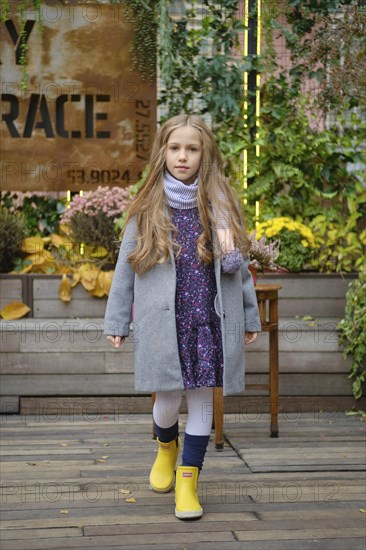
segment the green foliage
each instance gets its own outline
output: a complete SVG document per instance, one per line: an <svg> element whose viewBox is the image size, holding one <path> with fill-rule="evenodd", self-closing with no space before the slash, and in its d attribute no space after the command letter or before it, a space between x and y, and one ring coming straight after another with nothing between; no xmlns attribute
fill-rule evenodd
<svg viewBox="0 0 366 550"><path fill-rule="evenodd" d="M156 0L123 0L124 7L126 10L126 20L130 22L135 34L133 41L132 52L132 63L134 68L140 71L142 79L148 78L150 82L154 81L156 77L157 39L158 21L156 11ZM121 3L121 0L114 0L114 3Z"/></svg>
<svg viewBox="0 0 366 550"><path fill-rule="evenodd" d="M23 193L19 192L15 193L10 192L0 193L0 205L4 206L12 212L21 213L25 219L29 234L33 235L48 236L49 234L58 232L60 219L65 210L65 201L58 198L54 198L46 193Z"/></svg>
<svg viewBox="0 0 366 550"><path fill-rule="evenodd" d="M23 239L27 236L27 228L25 218L20 214L10 213L8 209L7 209L0 205L0 272L4 273L11 271L15 265L17 257L19 257L21 253L21 247Z"/></svg>
<svg viewBox="0 0 366 550"><path fill-rule="evenodd" d="M362 225L365 218L366 202L366 190L360 182L356 182L355 188L344 197L342 202L343 210L333 207L328 210L324 209L322 213L315 216L309 224L316 236L319 247L317 254L312 261L312 268L323 272L335 271L339 272L361 271L365 269L366 263L366 229Z"/></svg>
<svg viewBox="0 0 366 550"><path fill-rule="evenodd" d="M346 298L346 306L344 319L341 320L338 326L339 334L339 343L344 351L344 358L351 354L352 360L349 377L352 381L352 387L355 398L358 399L363 395L363 386L366 380L366 280L366 272L360 272L358 278L351 283Z"/></svg>
<svg viewBox="0 0 366 550"><path fill-rule="evenodd" d="M361 269L365 262L365 232L362 220L366 214L365 191L365 177L361 169L354 171L354 166L365 167L366 159L363 143L365 136L366 123L351 108L355 103L355 99L346 94L342 97L342 110L334 111L334 124L324 127L324 114L329 106L319 94L307 93L303 83L306 78L323 78L322 70L315 70L314 49L308 36L304 38L321 19L328 33L332 11L336 3L293 2L283 5L288 27L281 26L274 3L272 11L264 14L264 25L266 29L266 49L262 59L266 77L261 90L262 113L259 131L249 148L249 155L254 158L254 147L260 146L260 156L250 170L251 184L248 190L248 202L260 201L262 216L286 216L298 219L313 229L319 246L309 265L313 269L324 271L352 271ZM271 38L274 32L279 32L284 36L293 63L290 70L278 66ZM330 64L337 64L335 52Z"/></svg>
<svg viewBox="0 0 366 550"><path fill-rule="evenodd" d="M303 240L301 236L298 232L291 231L283 228L279 235L280 245L280 252L277 260L277 264L292 272L296 272L303 271L311 257L311 249L308 247L304 247L301 241Z"/></svg>
<svg viewBox="0 0 366 550"><path fill-rule="evenodd" d="M214 3L206 3L199 27L188 25L196 16L195 2L182 18L173 22L166 9L160 27L160 45L159 54L160 74L163 84L160 99L166 110L165 119L183 112L199 111L201 115L210 114L214 131L224 127L234 133L242 128L243 85L242 87L243 61L233 55L234 48L239 46L239 35L243 30L243 24L237 17L237 1L223 0L218 5Z"/></svg>
<svg viewBox="0 0 366 550"><path fill-rule="evenodd" d="M362 269L364 238L362 218L366 213L365 201L360 199L362 175L349 168L366 164L363 146L366 125L351 108L355 105L355 92L351 94L349 85L341 98L341 110L335 111L334 125L324 128L324 115L335 102L326 103L324 95L309 92L303 84L310 79L321 91L327 67L335 71L339 64L340 48L324 49L334 27L344 36L343 44L347 52L354 48L354 38L363 42L362 27L364 19L359 9L348 10L347 2L326 1L321 3L311 1L278 3L270 1L262 5L262 31L266 43L262 55L233 56L233 51L241 52L238 40L244 24L237 16L238 2L204 3L204 10L197 26L190 23L197 18L196 3L178 20L169 18L166 0L159 2L161 12L159 61L163 88L159 102L167 109L164 119L182 112L196 112L202 115L209 114L212 127L226 164L226 171L241 200L249 226L254 227L254 204L259 200L261 219L283 215L300 221L313 228L319 245L319 256L314 253L310 263L307 250L306 260L308 268L324 271L349 271ZM254 89L244 98L243 89L243 71L264 73L260 93L260 127L256 125L256 94ZM291 68L281 67L274 46L274 34L283 36L291 59ZM245 149L248 157L247 192L244 188L243 155ZM336 12L339 7L345 10L345 19L339 18ZM247 99L247 126L243 120L245 99ZM292 267L299 268L301 262L295 258ZM357 90L362 90L361 77L356 84ZM280 22L281 12L285 16L286 26ZM347 114L347 121L342 118L342 112ZM318 32L310 35L316 27Z"/></svg>
<svg viewBox="0 0 366 550"><path fill-rule="evenodd" d="M260 146L261 152L255 168L259 173L250 187L248 197L252 200L263 200L271 213L293 217L300 215L305 218L311 218L324 210L324 201L335 199L331 205L337 209L342 206L340 198L354 191L357 182L357 175L349 172L348 165L365 161L364 156L359 150L359 142L352 143L348 134L342 134L335 127L328 130L316 130L310 124L306 110L308 103L299 97L292 97L292 93L283 81L273 78L269 78L263 87L263 108L262 125L254 144Z"/></svg>

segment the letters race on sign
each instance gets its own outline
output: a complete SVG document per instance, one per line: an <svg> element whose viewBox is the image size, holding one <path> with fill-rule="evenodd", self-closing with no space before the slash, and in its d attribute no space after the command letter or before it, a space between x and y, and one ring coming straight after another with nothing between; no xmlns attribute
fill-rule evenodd
<svg viewBox="0 0 366 550"><path fill-rule="evenodd" d="M135 182L147 162L156 125L156 84L143 79L138 70L132 70L131 49L134 35L130 25L126 20L122 4L64 4L60 2L41 3L42 29L38 28L35 11L25 11L25 23L27 90L22 90L20 23L15 1L8 20L1 22L1 161L1 190L28 191L88 190L103 185L124 187Z"/></svg>

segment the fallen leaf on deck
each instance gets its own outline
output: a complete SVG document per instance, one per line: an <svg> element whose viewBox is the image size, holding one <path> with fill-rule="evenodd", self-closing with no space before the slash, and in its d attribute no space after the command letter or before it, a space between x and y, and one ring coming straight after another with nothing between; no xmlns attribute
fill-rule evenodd
<svg viewBox="0 0 366 550"><path fill-rule="evenodd" d="M130 494L130 490L124 489L120 489L119 488L118 493L125 494Z"/></svg>
<svg viewBox="0 0 366 550"><path fill-rule="evenodd" d="M101 457L104 459L110 458L109 457L109 455L106 455Z"/></svg>
<svg viewBox="0 0 366 550"><path fill-rule="evenodd" d="M97 462L101 462L102 463L106 462L106 460L100 459L98 459Z"/></svg>
<svg viewBox="0 0 366 550"><path fill-rule="evenodd" d="M64 509L65 510L60 510L60 513L64 514L68 514L70 512L68 510Z"/></svg>
<svg viewBox="0 0 366 550"><path fill-rule="evenodd" d="M131 503L136 502L136 499L133 497L126 499L126 502L130 502Z"/></svg>

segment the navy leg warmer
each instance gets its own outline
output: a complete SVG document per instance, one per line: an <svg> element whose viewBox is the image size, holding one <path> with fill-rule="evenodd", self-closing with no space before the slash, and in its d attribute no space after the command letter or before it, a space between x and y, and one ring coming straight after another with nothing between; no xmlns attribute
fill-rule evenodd
<svg viewBox="0 0 366 550"><path fill-rule="evenodd" d="M201 471L210 436L202 436L192 435L185 433L184 446L182 460L182 466L197 466Z"/></svg>
<svg viewBox="0 0 366 550"><path fill-rule="evenodd" d="M166 443L167 443L176 439L179 433L179 429L178 420L174 425L168 428L163 428L159 427L154 421L154 429L159 441Z"/></svg>

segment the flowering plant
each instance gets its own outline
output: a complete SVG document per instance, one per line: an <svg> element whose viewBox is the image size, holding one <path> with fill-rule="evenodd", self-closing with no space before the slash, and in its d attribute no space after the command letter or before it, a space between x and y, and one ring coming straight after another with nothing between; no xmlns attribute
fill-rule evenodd
<svg viewBox="0 0 366 550"><path fill-rule="evenodd" d="M270 239L277 237L279 244L279 253L276 259L280 265L290 271L297 272L305 269L312 257L312 251L316 246L316 242L313 234L310 228L297 221L287 217L278 217L266 221L258 225L256 229L256 237L260 239L263 235Z"/></svg>
<svg viewBox="0 0 366 550"><path fill-rule="evenodd" d="M88 252L93 255L97 252L97 256L104 259L101 263L107 263L114 264L116 260L118 249L117 234L121 229L119 221L130 201L130 196L129 189L117 187L109 188L99 186L96 190L87 192L82 195L76 195L72 200L68 208L62 217L61 222L69 227L70 231L70 235L74 241L83 245L89 248Z"/></svg>
<svg viewBox="0 0 366 550"><path fill-rule="evenodd" d="M301 243L304 248L310 247L315 248L316 244L314 236L310 228L299 222L287 217L278 217L266 221L257 225L256 229L257 233L257 239L264 235L269 238L279 236L284 229L293 232L297 232L301 237Z"/></svg>
<svg viewBox="0 0 366 550"><path fill-rule="evenodd" d="M265 236L263 236L258 239L257 230L251 233L249 237L251 241L249 252L250 258L251 259L250 264L255 270L260 270L281 271L281 267L275 263L279 255L279 242L277 241L268 242Z"/></svg>
<svg viewBox="0 0 366 550"><path fill-rule="evenodd" d="M82 213L90 217L98 217L101 213L115 221L119 218L130 202L128 189L117 187L108 188L99 186L96 190L86 192L81 196L76 194L70 203L69 207L64 214L61 221L64 223L70 222L77 213Z"/></svg>

